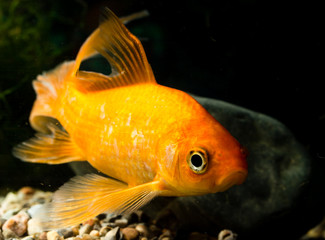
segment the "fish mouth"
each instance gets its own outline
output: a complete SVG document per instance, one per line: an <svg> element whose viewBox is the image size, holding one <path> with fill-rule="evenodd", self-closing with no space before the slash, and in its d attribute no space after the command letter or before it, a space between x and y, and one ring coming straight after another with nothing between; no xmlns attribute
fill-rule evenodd
<svg viewBox="0 0 325 240"><path fill-rule="evenodd" d="M220 188L218 191L222 192L225 191L231 187L235 185L239 185L243 183L245 180L247 176L247 170L241 169L242 170L238 170L231 173L224 178L218 181L218 184L217 184Z"/></svg>

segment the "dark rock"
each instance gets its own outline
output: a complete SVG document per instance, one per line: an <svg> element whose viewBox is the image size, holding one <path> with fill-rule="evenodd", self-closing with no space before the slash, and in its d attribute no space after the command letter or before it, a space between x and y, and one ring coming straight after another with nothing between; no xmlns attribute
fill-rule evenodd
<svg viewBox="0 0 325 240"><path fill-rule="evenodd" d="M229 228L240 234L241 238L258 239L274 239L280 236L284 239L289 239L295 236L300 236L312 226L313 222L322 216L322 211L312 211L321 200L317 199L322 195L322 189L318 189L318 193L312 193L312 161L305 150L295 139L291 132L280 122L265 115L248 110L231 104L216 100L197 97L198 101L247 148L249 153L248 162L248 177L245 183L240 186L236 186L225 192L195 197L186 197L178 198L170 203L166 208L173 212L183 227L202 229ZM307 202L311 199L310 194L316 198L313 203ZM319 216L310 216L314 213Z"/></svg>
<svg viewBox="0 0 325 240"><path fill-rule="evenodd" d="M263 114L255 112L221 101L199 97L195 97L214 117L236 137L241 144L247 148L249 153L248 162L248 178L244 184L233 187L225 192L195 197L165 198L158 198L144 208L144 212L148 214L150 218L155 218L160 210L170 212L173 217L177 219L179 229L211 231L219 231L226 228L231 229L240 235L242 239L271 239L279 237L290 239L300 236L319 221L323 215L323 208L319 209L325 196L323 187L316 184L325 181L324 177L313 164L312 160L305 150L296 140L292 133L280 122ZM74 163L74 168L80 175L89 172L90 167L86 164L75 166L80 163Z"/></svg>

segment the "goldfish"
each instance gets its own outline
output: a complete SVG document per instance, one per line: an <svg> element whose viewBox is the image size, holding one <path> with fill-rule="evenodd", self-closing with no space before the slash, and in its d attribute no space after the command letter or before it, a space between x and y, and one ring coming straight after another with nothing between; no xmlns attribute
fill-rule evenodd
<svg viewBox="0 0 325 240"><path fill-rule="evenodd" d="M247 176L246 154L239 142L191 96L185 92L158 84L146 57L142 44L125 26L121 20L110 10L106 8L103 21L99 26L86 40L79 50L75 60L63 62L54 69L38 76L33 85L37 96L30 114L29 120L32 127L37 132L34 137L16 146L13 150L14 156L26 162L51 164L60 164L77 161L87 161L102 174L89 174L82 176L75 176L56 191L51 202L45 205L36 217L41 222L44 229L56 229L75 225L105 212L115 214L130 213L140 208L158 196L192 196L225 191L234 185L242 184ZM97 55L101 55L106 58L112 69L109 75L79 69L82 62Z"/></svg>

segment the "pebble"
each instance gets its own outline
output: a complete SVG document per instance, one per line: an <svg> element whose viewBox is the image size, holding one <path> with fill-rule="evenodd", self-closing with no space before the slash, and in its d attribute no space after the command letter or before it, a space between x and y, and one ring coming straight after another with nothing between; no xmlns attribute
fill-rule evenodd
<svg viewBox="0 0 325 240"><path fill-rule="evenodd" d="M26 233L27 229L27 223L29 219L29 215L24 211L20 211L19 213L10 218L4 223L2 227L3 231L10 229L16 236L20 237L22 236Z"/></svg>
<svg viewBox="0 0 325 240"><path fill-rule="evenodd" d="M159 237L158 239L161 240L166 239L164 240L168 239L171 239L172 238L172 234L170 230L166 229L164 229L163 228L162 233Z"/></svg>
<svg viewBox="0 0 325 240"><path fill-rule="evenodd" d="M83 225L86 225L87 224L93 227L98 223L98 219L95 219L93 218L88 220L84 222L83 221Z"/></svg>
<svg viewBox="0 0 325 240"><path fill-rule="evenodd" d="M0 229L1 229L3 225L6 221L6 219L0 217Z"/></svg>
<svg viewBox="0 0 325 240"><path fill-rule="evenodd" d="M59 235L63 237L64 238L68 238L74 236L74 233L72 229L70 228L63 228L65 229L60 229L57 231Z"/></svg>
<svg viewBox="0 0 325 240"><path fill-rule="evenodd" d="M38 240L47 240L47 232L41 232L38 238L40 239Z"/></svg>
<svg viewBox="0 0 325 240"><path fill-rule="evenodd" d="M17 238L18 236L18 235L14 233L11 229L3 229L2 233L5 239Z"/></svg>
<svg viewBox="0 0 325 240"><path fill-rule="evenodd" d="M27 212L31 217L34 217L38 211L42 208L43 205L41 204L36 204L32 206L27 210Z"/></svg>
<svg viewBox="0 0 325 240"><path fill-rule="evenodd" d="M54 231L51 231L47 232L47 240L61 240L64 238L62 237L57 233L59 232Z"/></svg>
<svg viewBox="0 0 325 240"><path fill-rule="evenodd" d="M103 239L104 240L118 240L122 239L122 233L120 232L120 228L118 227L116 227L114 228L107 233Z"/></svg>
<svg viewBox="0 0 325 240"><path fill-rule="evenodd" d="M81 238L83 240L93 240L97 238L94 238L88 234L83 234Z"/></svg>
<svg viewBox="0 0 325 240"><path fill-rule="evenodd" d="M23 187L17 194L13 193L8 193L6 197L0 199L0 240L89 240L147 240L151 239L162 240L169 240L173 239L174 234L173 230L165 226L157 226L156 221L152 221L148 216L141 211L136 211L136 213L120 216L106 214L102 214L96 218L88 220L75 226L47 232L43 231L38 221L34 218L32 218L43 204L40 202L47 202L52 193L43 192L26 187ZM3 216L10 213L12 210L11 217L5 220ZM5 209L4 206L6 206L13 209ZM20 205L21 208L12 208Z"/></svg>
<svg viewBox="0 0 325 240"><path fill-rule="evenodd" d="M89 234L93 229L93 226L92 226L87 223L86 224L82 226L79 230L79 233L81 236L85 234Z"/></svg>
<svg viewBox="0 0 325 240"><path fill-rule="evenodd" d="M133 240L138 238L139 234L139 233L136 229L128 227L122 229L122 233L124 237L125 240Z"/></svg>
<svg viewBox="0 0 325 240"><path fill-rule="evenodd" d="M121 227L122 228L127 226L128 224L128 220L124 218L120 218L122 219L116 219L115 222L116 226Z"/></svg>
<svg viewBox="0 0 325 240"><path fill-rule="evenodd" d="M108 231L109 232L112 228L111 227L105 226L101 228L99 232L100 236L102 237L106 235Z"/></svg>
<svg viewBox="0 0 325 240"><path fill-rule="evenodd" d="M26 187L23 187L19 190L17 194L18 198L23 199L30 199L35 193L35 189L28 186L24 186Z"/></svg>
<svg viewBox="0 0 325 240"><path fill-rule="evenodd" d="M79 235L79 226L75 226L77 227L72 227L71 229L73 233L73 236L75 236Z"/></svg>
<svg viewBox="0 0 325 240"><path fill-rule="evenodd" d="M29 235L32 235L37 233L42 232L42 228L38 220L32 218L32 219L29 220L27 224L27 231Z"/></svg>
<svg viewBox="0 0 325 240"><path fill-rule="evenodd" d="M230 230L227 229L223 230L219 233L218 238L218 240L236 240L237 238L237 234L234 233Z"/></svg>
<svg viewBox="0 0 325 240"><path fill-rule="evenodd" d="M33 240L35 239L31 236L27 236L21 239L22 240Z"/></svg>
<svg viewBox="0 0 325 240"><path fill-rule="evenodd" d="M95 237L100 237L99 231L97 230L92 230L89 234L90 236Z"/></svg>
<svg viewBox="0 0 325 240"><path fill-rule="evenodd" d="M145 224L138 224L138 226L137 224L135 228L142 236L147 237L149 236L149 231Z"/></svg>

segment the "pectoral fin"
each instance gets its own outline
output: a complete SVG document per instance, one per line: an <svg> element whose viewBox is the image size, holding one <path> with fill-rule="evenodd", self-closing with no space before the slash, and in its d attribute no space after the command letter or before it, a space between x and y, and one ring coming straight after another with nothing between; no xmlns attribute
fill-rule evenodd
<svg viewBox="0 0 325 240"><path fill-rule="evenodd" d="M119 214L132 212L136 210L147 203L160 193L159 186L159 181L155 182L151 182L133 187L128 187L128 185L119 181L94 174L89 174L84 176L79 176L72 178L69 182L65 184L54 194L52 202L45 206L43 210L36 217L41 223L44 230L55 229L71 226L77 224L94 217L104 212Z"/></svg>

